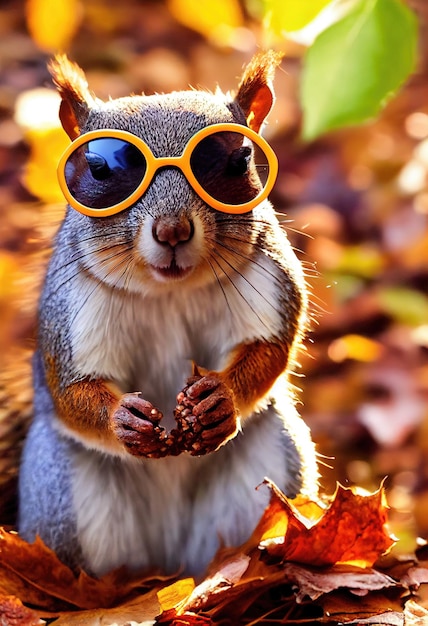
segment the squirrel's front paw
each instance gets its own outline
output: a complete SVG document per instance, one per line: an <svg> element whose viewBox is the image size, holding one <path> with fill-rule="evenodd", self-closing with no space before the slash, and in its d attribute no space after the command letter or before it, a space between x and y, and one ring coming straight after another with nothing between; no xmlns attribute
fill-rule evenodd
<svg viewBox="0 0 428 626"><path fill-rule="evenodd" d="M194 376L188 380L188 385L177 395L177 406L174 412L181 448L189 452L193 455L202 455L215 450L226 441L236 434L239 427L239 421L233 399L232 393L224 382L214 372L204 376Z"/></svg>
<svg viewBox="0 0 428 626"><path fill-rule="evenodd" d="M144 400L139 394L127 393L120 398L119 405L113 415L113 425L116 436L130 454L140 457L157 458L170 454L171 442L164 428L159 425L163 415L151 403Z"/></svg>

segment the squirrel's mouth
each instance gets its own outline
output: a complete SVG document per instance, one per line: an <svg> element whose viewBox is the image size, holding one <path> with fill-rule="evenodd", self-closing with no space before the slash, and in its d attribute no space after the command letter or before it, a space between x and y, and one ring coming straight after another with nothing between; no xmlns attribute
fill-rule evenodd
<svg viewBox="0 0 428 626"><path fill-rule="evenodd" d="M155 277L159 280L163 281L181 280L189 275L193 270L193 266L184 267L180 267L176 262L174 258L171 263L167 266L163 266L161 267L153 265L150 266Z"/></svg>

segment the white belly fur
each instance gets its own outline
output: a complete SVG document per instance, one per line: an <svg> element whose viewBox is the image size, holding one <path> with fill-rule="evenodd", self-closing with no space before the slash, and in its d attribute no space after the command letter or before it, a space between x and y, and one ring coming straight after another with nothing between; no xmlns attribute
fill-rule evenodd
<svg viewBox="0 0 428 626"><path fill-rule="evenodd" d="M267 489L255 490L267 475L284 488L296 468L288 468L281 419L271 410L263 419L251 418L244 433L218 451L200 459L184 454L177 457L154 460L137 460L125 457L114 458L94 450L80 449L74 463L73 487L79 539L90 569L98 575L123 564L136 568L155 566L171 572L183 567L189 572L200 571L214 555L220 540L235 545L247 539L268 501ZM171 428L176 397L191 372L191 360L210 369L221 369L231 348L241 342L274 334L281 325L280 312L271 304L277 301L274 274L278 270L267 258L263 258L270 281L259 266L247 269L245 276L234 275L234 285L225 282L222 289L215 283L188 294L180 285L164 296L150 299L131 294L123 295L92 284L85 278L73 293L80 293L79 301L70 302L70 310L76 318L73 324L72 349L76 370L90 376L112 380L125 392L142 391L144 397L164 413L165 426Z"/></svg>
<svg viewBox="0 0 428 626"><path fill-rule="evenodd" d="M126 461L83 449L76 455L73 488L79 540L89 569L98 575L125 564L132 568L159 568L164 572L174 573L182 569L187 573L198 574L204 570L220 545L238 545L246 540L256 525L269 499L267 488L256 489L266 475L285 490L293 471L281 437L282 422L272 411L247 426L245 435L216 452L201 458L193 458L186 454L159 460Z"/></svg>

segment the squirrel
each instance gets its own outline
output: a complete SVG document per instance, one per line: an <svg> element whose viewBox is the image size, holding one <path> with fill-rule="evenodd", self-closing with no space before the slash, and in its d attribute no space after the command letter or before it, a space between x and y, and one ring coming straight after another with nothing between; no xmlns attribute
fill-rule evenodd
<svg viewBox="0 0 428 626"><path fill-rule="evenodd" d="M267 476L290 498L302 493L315 498L318 486L316 452L308 428L298 414L289 378L307 326L308 291L301 266L256 173L253 154L265 120L274 102L273 76L282 56L272 51L257 53L245 68L235 94L197 90L150 95L134 95L103 102L91 93L83 70L62 54L51 61L49 69L61 97L59 117L72 143L58 171L68 205L55 240L39 303L37 348L33 358L34 415L24 447L19 476L18 533L30 543L38 536L68 565L99 576L124 565L133 570L183 571L196 576L204 572L220 546L238 546L249 538L269 501L268 489L257 489ZM273 158L269 157L272 177L275 173Z"/></svg>

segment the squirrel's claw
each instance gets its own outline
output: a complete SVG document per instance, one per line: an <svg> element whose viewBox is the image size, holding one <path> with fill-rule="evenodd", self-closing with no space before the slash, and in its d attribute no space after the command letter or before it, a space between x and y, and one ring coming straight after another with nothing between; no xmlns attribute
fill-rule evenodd
<svg viewBox="0 0 428 626"><path fill-rule="evenodd" d="M151 403L145 400L138 394L129 393L122 396L118 406L113 414L113 426L116 436L130 454L140 457L159 458L171 454L171 442L164 428L159 425L163 415Z"/></svg>
<svg viewBox="0 0 428 626"><path fill-rule="evenodd" d="M233 399L233 394L217 373L210 373L205 376L192 376L188 381L188 385L177 395L177 405L174 414L177 423L176 436L180 448L189 452L193 455L204 455L217 449L236 434L239 428L239 420Z"/></svg>

